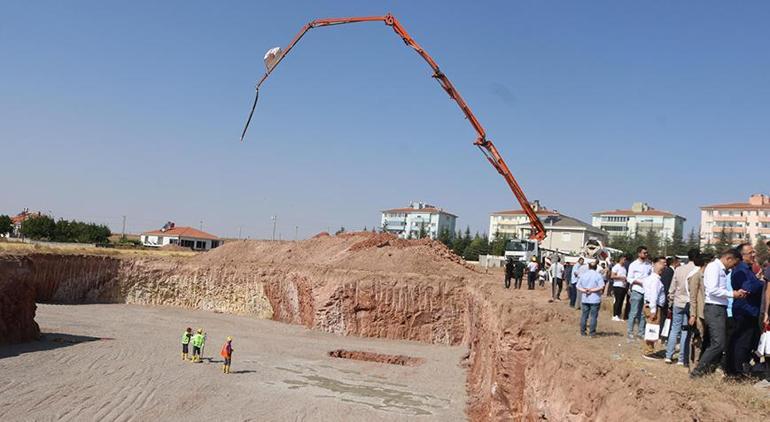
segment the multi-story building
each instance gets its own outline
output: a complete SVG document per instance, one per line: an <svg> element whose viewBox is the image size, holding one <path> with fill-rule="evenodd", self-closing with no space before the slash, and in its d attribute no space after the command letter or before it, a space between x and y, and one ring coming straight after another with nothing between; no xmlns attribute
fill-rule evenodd
<svg viewBox="0 0 770 422"><path fill-rule="evenodd" d="M717 204L701 207L701 219L700 236L702 245L717 243L723 231L726 235L729 242L736 244L742 242L756 243L758 239L770 240L770 197L763 194L755 194L750 196L748 202Z"/></svg>
<svg viewBox="0 0 770 422"><path fill-rule="evenodd" d="M412 202L408 207L383 210L381 218L381 228L385 231L395 234L402 238L419 238L422 232L425 236L435 239L444 231L448 232L450 236L454 236L457 216L432 205L421 202Z"/></svg>
<svg viewBox="0 0 770 422"><path fill-rule="evenodd" d="M543 224L546 232L546 238L539 244L544 248L566 252L580 252L588 240L594 239L606 244L608 237L608 233L575 218L564 215L555 210L550 210L540 205L539 201L534 201L531 205L536 214ZM491 242L497 236L505 236L522 239L528 238L532 231L529 219L522 209L495 212L490 215L489 237Z"/></svg>
<svg viewBox="0 0 770 422"><path fill-rule="evenodd" d="M619 209L592 213L592 225L608 232L611 237L627 235L632 237L638 234L643 235L652 230L662 238L672 239L675 232L683 233L685 218L667 211L651 208L646 202L635 202L630 209Z"/></svg>

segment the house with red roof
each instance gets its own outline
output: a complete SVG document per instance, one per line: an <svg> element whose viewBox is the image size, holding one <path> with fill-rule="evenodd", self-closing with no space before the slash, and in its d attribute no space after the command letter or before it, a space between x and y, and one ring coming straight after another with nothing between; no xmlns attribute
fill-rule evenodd
<svg viewBox="0 0 770 422"><path fill-rule="evenodd" d="M167 222L162 229L144 232L140 236L140 241L144 246L153 247L161 247L169 245L176 245L198 251L206 251L220 246L223 242L216 236L191 227L185 227L177 226L172 222Z"/></svg>
<svg viewBox="0 0 770 422"><path fill-rule="evenodd" d="M576 218L568 216L556 210L547 208L536 199L530 205L543 225L546 232L546 238L540 243L540 247L564 252L577 253L582 250L588 240L597 240L605 244L609 236L606 232ZM490 215L489 240L493 240L498 236L506 236L510 238L527 239L533 230L528 216L522 209L496 211Z"/></svg>
<svg viewBox="0 0 770 422"><path fill-rule="evenodd" d="M644 235L651 231L655 232L662 239L666 238L672 239L675 232L683 233L685 218L668 211L653 208L644 202L635 202L630 209L620 209L601 211L592 213L592 225L609 233L610 237Z"/></svg>
<svg viewBox="0 0 770 422"><path fill-rule="evenodd" d="M10 234L11 237L21 237L21 226L24 221L30 218L35 217L41 216L43 215L40 211L34 212L28 210L30 209L26 208L21 212L13 217L11 217L11 221L13 228Z"/></svg>

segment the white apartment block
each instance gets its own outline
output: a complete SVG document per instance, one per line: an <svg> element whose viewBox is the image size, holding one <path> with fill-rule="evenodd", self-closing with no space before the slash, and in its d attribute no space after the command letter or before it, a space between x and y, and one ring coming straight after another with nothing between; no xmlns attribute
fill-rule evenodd
<svg viewBox="0 0 770 422"><path fill-rule="evenodd" d="M651 230L658 234L661 239L672 239L675 231L683 234L685 218L670 212L651 208L647 203L637 202L632 205L631 209L619 209L592 213L592 225L606 231L612 237L627 235L632 237L636 235L645 235Z"/></svg>
<svg viewBox="0 0 770 422"><path fill-rule="evenodd" d="M726 234L730 243L737 244L743 242L750 242L754 245L758 239L765 241L770 240L770 197L763 194L755 194L750 196L748 202L717 204L701 207L701 216L700 237L702 245L717 243L723 230Z"/></svg>
<svg viewBox="0 0 770 422"><path fill-rule="evenodd" d="M445 230L449 232L451 236L454 236L457 216L432 205L421 202L412 202L408 207L383 210L381 217L381 228L385 231L395 234L402 238L419 238L421 231L425 233L426 237L433 239L437 239L440 233Z"/></svg>

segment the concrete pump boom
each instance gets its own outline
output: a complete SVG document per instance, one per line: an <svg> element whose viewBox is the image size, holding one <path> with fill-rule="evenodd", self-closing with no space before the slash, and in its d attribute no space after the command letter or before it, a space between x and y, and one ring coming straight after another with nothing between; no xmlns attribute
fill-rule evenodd
<svg viewBox="0 0 770 422"><path fill-rule="evenodd" d="M546 234L544 227L531 206L524 193L495 146L486 136L485 130L462 97L451 82L441 70L438 65L426 51L411 37L400 23L393 15L380 16L317 19L305 25L293 39L286 48L267 68L266 72L257 84L255 98L241 137L242 143L250 123L259 97L259 89L276 67L306 33L313 28L351 23L381 21L392 28L397 35L401 37L405 44L415 50L428 64L434 72L432 76L458 105L478 135L474 143L481 151L492 165L504 178L528 217L533 230L530 238L538 240L544 239Z"/></svg>

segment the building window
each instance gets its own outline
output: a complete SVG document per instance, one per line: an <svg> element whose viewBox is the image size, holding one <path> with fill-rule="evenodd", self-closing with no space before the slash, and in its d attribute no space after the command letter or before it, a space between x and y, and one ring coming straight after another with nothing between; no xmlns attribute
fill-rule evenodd
<svg viewBox="0 0 770 422"><path fill-rule="evenodd" d="M196 244L195 248L198 249L205 249L206 242L204 241L195 241Z"/></svg>

